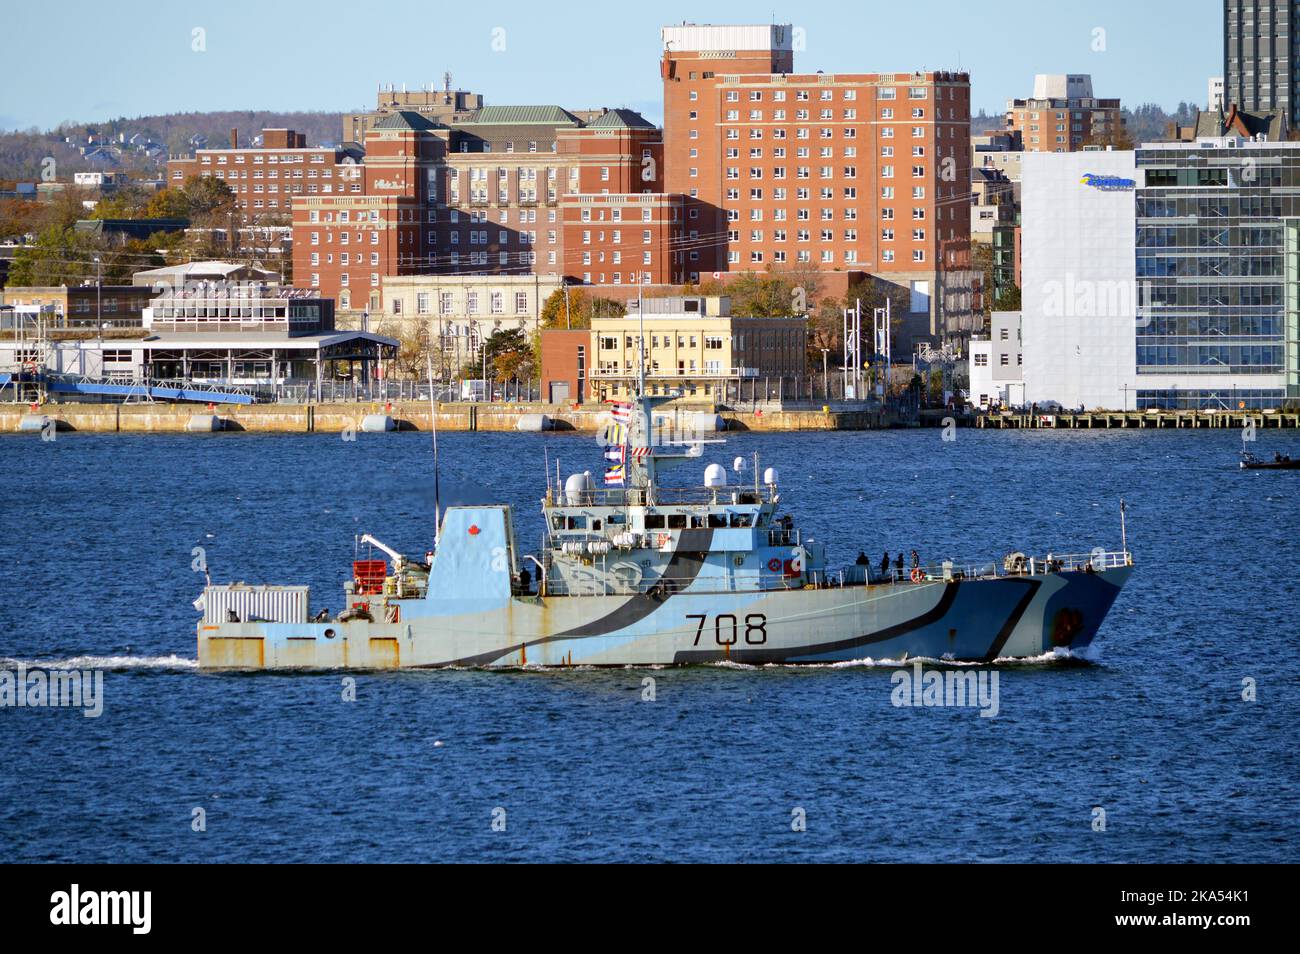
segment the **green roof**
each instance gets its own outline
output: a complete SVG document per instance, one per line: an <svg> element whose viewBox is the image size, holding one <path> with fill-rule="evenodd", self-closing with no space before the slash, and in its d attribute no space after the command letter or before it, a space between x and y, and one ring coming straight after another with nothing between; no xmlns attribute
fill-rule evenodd
<svg viewBox="0 0 1300 954"><path fill-rule="evenodd" d="M576 117L559 106L551 105L539 106L486 106L476 110L462 124L521 125L532 124L580 126Z"/></svg>
<svg viewBox="0 0 1300 954"><path fill-rule="evenodd" d="M610 110L591 122L587 124L587 128L629 128L652 129L657 128L638 113L628 109L619 108Z"/></svg>
<svg viewBox="0 0 1300 954"><path fill-rule="evenodd" d="M406 110L387 114L373 124L371 129L388 130L411 130L420 131L447 128L414 111Z"/></svg>

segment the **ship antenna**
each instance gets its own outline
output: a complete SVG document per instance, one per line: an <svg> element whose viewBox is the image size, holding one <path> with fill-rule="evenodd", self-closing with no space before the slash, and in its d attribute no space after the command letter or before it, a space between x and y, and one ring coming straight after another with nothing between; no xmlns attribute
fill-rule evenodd
<svg viewBox="0 0 1300 954"><path fill-rule="evenodd" d="M426 352L426 359L430 390L430 405L432 445L434 472L435 520L434 550L437 550L439 541L441 520L439 470L437 432L436 419L437 410L434 392L431 352Z"/></svg>
<svg viewBox="0 0 1300 954"><path fill-rule="evenodd" d="M640 337L639 346L639 372L638 385L641 396L645 395L645 346L644 323L643 287L639 282L638 287L638 299L639 333Z"/></svg>

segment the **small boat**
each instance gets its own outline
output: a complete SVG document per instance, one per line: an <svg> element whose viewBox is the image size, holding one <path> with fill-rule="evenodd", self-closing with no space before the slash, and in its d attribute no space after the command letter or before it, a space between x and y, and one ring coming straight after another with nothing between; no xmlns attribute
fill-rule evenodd
<svg viewBox="0 0 1300 954"><path fill-rule="evenodd" d="M1273 460L1267 460L1249 452L1242 452L1240 466L1244 470L1300 470L1300 459L1294 459L1290 456L1275 452Z"/></svg>

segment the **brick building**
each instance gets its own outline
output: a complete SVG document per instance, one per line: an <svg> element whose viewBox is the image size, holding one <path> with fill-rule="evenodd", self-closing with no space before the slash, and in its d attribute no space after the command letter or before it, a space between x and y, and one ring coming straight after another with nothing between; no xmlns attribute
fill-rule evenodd
<svg viewBox="0 0 1300 954"><path fill-rule="evenodd" d="M340 309L380 309L383 276L415 274L541 275L610 284L682 281L670 255L679 203L661 192L662 142L657 128L629 110L604 110L588 123L558 106L495 106L477 110L469 120L448 127L406 110L379 119L367 134L361 187L357 196L304 196L294 204L294 263L296 280L338 298Z"/></svg>
<svg viewBox="0 0 1300 954"><path fill-rule="evenodd" d="M51 330L94 329L98 323L107 329L141 327L143 313L154 293L149 288L132 285L97 285L93 283L69 286L10 286L0 290L0 305L40 308L52 317Z"/></svg>
<svg viewBox="0 0 1300 954"><path fill-rule="evenodd" d="M792 29L787 26L685 26L663 29L664 130L626 109L570 111L557 106L487 106L434 119L434 114L395 108L376 118L366 131L364 171L345 193L295 193L293 221L295 281L338 298L340 310L381 310L383 278L410 274L541 275L608 287L696 282L748 271L813 269L831 274L867 273L910 291L897 349L906 353L915 339L961 335L974 323L970 245L969 77L964 72L795 74Z"/></svg>
<svg viewBox="0 0 1300 954"><path fill-rule="evenodd" d="M972 327L969 200L970 162L970 76L950 72L823 74L794 74L792 29L782 25L736 26L683 25L664 28L661 73L664 86L666 192L682 194L685 214L680 245L686 256L685 271L691 281L730 271L806 268L867 271L913 292L908 337L959 333Z"/></svg>
<svg viewBox="0 0 1300 954"><path fill-rule="evenodd" d="M540 374L541 396L543 401L558 404L571 401L578 404L591 400L593 396L588 388L589 362L592 351L592 332L588 329L544 329L540 335Z"/></svg>
<svg viewBox="0 0 1300 954"><path fill-rule="evenodd" d="M360 150L341 147L308 147L304 135L289 129L265 129L258 146L240 148L236 131L232 129L229 147L197 149L193 156L168 159L166 183L170 186L178 186L191 177L214 177L225 181L233 193L246 223L289 216L293 196L361 194Z"/></svg>
<svg viewBox="0 0 1300 954"><path fill-rule="evenodd" d="M1014 99L1008 102L1005 124L1006 132L1019 137L1026 152L1075 152L1090 144L1106 144L1123 133L1125 125L1119 99L1099 99L1094 97L1091 77L1083 74L1059 75L1039 74L1035 78L1033 95L1027 99Z"/></svg>

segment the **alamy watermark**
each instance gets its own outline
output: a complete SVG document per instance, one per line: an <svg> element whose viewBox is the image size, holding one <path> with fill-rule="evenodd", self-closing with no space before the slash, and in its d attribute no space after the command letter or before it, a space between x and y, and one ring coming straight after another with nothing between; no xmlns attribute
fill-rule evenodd
<svg viewBox="0 0 1300 954"><path fill-rule="evenodd" d="M28 667L20 662L15 669L0 669L0 708L80 708L86 718L97 718L103 713L103 670L50 670Z"/></svg>
<svg viewBox="0 0 1300 954"><path fill-rule="evenodd" d="M891 682L894 686L891 695L892 704L897 708L979 708L981 718L995 718L1000 712L999 689L999 672L985 669L975 670L926 670L920 662L915 662L911 669L900 669L891 675Z"/></svg>

